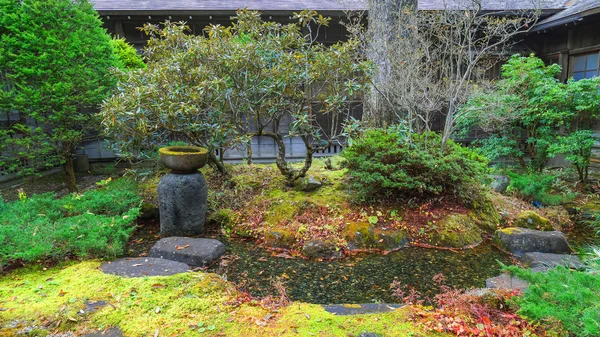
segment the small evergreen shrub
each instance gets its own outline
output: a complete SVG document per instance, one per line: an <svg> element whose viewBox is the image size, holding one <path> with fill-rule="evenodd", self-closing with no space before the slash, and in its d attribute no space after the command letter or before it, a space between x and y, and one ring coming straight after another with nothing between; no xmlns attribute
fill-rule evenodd
<svg viewBox="0 0 600 337"><path fill-rule="evenodd" d="M520 308L518 314L537 321L544 321L551 324L559 322L568 330L570 336L578 336L582 337L593 336L600 336L600 276L585 272L574 271L561 267L551 270L546 273L533 273L529 270L524 270L513 266L508 269L521 278L531 283L522 296L517 298L516 302Z"/></svg>
<svg viewBox="0 0 600 337"><path fill-rule="evenodd" d="M147 68L144 62L142 58L137 52L134 46L126 42L124 38L114 38L110 41L117 59L118 60L117 67L124 70L139 69Z"/></svg>
<svg viewBox="0 0 600 337"><path fill-rule="evenodd" d="M480 195L479 190L488 168L488 160L477 152L450 141L443 151L441 147L441 135L433 132L428 132L420 134L404 132L396 127L388 129L373 129L367 131L341 154L345 160L343 164L348 170L350 187L357 200L361 202L392 198L426 197L440 195L456 195L471 200Z"/></svg>
<svg viewBox="0 0 600 337"><path fill-rule="evenodd" d="M139 214L140 199L136 192L135 182L125 179L119 179L82 195L72 194L58 200L53 193L49 193L31 196L11 203L0 203L0 264L7 264L13 262L33 262L41 259L59 261L71 256L84 257L114 257L122 253L133 228L132 224Z"/></svg>
<svg viewBox="0 0 600 337"><path fill-rule="evenodd" d="M507 173L510 179L510 184L507 191L513 191L519 194L524 199L528 201L535 201L540 203L545 206L549 206L558 205L573 198L575 196L571 193L560 194L554 193L555 176L538 173L534 173L520 174L512 172Z"/></svg>

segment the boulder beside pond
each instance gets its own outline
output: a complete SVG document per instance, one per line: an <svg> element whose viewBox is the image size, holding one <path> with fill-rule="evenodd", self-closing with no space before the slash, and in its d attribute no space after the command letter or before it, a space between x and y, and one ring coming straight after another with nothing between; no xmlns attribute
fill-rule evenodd
<svg viewBox="0 0 600 337"><path fill-rule="evenodd" d="M395 250L409 245L409 239L405 232L401 230L374 228L376 227L367 222L353 222L348 224L343 233L343 237L347 242L347 246L349 250L370 249L391 250Z"/></svg>
<svg viewBox="0 0 600 337"><path fill-rule="evenodd" d="M534 252L561 254L570 254L572 251L563 233L558 231L541 231L515 227L497 230L494 234L493 241L498 247L516 255L520 256L525 253Z"/></svg>
<svg viewBox="0 0 600 337"><path fill-rule="evenodd" d="M481 229L471 215L467 214L453 214L448 216L447 216L436 224L436 229L429 234L430 239L432 244L437 246L451 248L461 248L479 245L483 241Z"/></svg>
<svg viewBox="0 0 600 337"><path fill-rule="evenodd" d="M536 212L531 210L527 210L518 214L514 222L515 227L539 230L544 231L550 231L554 230L554 229L551 223L547 218L541 216Z"/></svg>
<svg viewBox="0 0 600 337"><path fill-rule="evenodd" d="M290 230L282 228L274 228L266 230L264 237L264 244L269 247L278 248L288 249L292 248L296 240L294 232Z"/></svg>
<svg viewBox="0 0 600 337"><path fill-rule="evenodd" d="M302 248L302 255L308 258L313 259L338 259L343 257L343 251L337 247L335 243L329 240L325 239L314 239L304 244Z"/></svg>

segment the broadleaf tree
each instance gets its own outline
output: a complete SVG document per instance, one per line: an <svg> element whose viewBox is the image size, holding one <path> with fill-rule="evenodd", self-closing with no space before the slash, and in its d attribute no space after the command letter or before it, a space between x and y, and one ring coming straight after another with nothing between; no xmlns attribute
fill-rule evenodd
<svg viewBox="0 0 600 337"><path fill-rule="evenodd" d="M471 96L470 100L458 111L459 121L458 127L464 135L477 129L486 136L476 142L485 148L486 155L492 159L505 156L517 160L523 168L530 168L537 171L542 171L549 157L561 154L574 165L582 182L586 181L592 147L596 140L591 128L600 115L600 78L586 79L575 81L571 79L563 84L556 78L562 69L556 64L546 66L543 61L533 55L527 56L513 55L502 68L502 78L489 88L483 88ZM528 157L529 165L525 162Z"/></svg>
<svg viewBox="0 0 600 337"><path fill-rule="evenodd" d="M0 133L2 141L0 164L17 169L25 175L53 162L45 161L51 156L64 165L69 191L76 191L76 183L73 165L73 155L76 147L93 127L93 115L90 111L106 98L114 82L109 75L109 69L115 65L116 57L108 35L97 13L88 0L0 0L0 72L3 89L0 93L0 112L7 116ZM40 165L21 167L21 161L39 161Z"/></svg>
<svg viewBox="0 0 600 337"><path fill-rule="evenodd" d="M227 170L214 153L216 149L247 146L252 137L262 136L272 138L277 146L276 165L290 184L306 174L312 163L313 155L336 141L343 141L345 123L350 123L353 100L359 100L367 82L371 63L358 58L358 41L350 40L327 46L315 40L320 27L328 25L330 20L309 9L295 15L296 23L284 24L263 21L257 11L239 10L230 27L215 25L208 26L203 36L191 36L184 23L167 23L162 27L147 24L144 29L151 37L145 51L147 68L121 74L117 93L105 102L101 115L106 130L123 152L165 144L171 137L178 136L193 144L209 148L210 162L222 171ZM289 164L286 158L285 137L299 137L305 145L306 153L302 167L297 168Z"/></svg>

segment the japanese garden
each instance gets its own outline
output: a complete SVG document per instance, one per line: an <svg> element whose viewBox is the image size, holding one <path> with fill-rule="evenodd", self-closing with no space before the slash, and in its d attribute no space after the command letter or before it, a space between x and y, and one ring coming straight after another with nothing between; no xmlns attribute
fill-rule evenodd
<svg viewBox="0 0 600 337"><path fill-rule="evenodd" d="M400 0L230 1L0 0L0 336L487 336L600 336L600 2L594 0L517 2L484 0Z"/></svg>

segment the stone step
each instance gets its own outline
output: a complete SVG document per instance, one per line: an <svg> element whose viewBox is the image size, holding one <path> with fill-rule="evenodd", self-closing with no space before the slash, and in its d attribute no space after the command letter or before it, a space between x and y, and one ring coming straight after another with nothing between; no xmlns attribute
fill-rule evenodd
<svg viewBox="0 0 600 337"><path fill-rule="evenodd" d="M511 275L507 273L504 273L498 276L486 279L486 288L495 289L515 290L519 290L523 291L528 287L528 282Z"/></svg>
<svg viewBox="0 0 600 337"><path fill-rule="evenodd" d="M147 257L143 257L141 258L124 258L109 262L104 263L99 267L104 273L127 277L167 276L187 272L191 269L187 264L180 262L166 259Z"/></svg>
<svg viewBox="0 0 600 337"><path fill-rule="evenodd" d="M166 259L180 262L195 267L205 267L222 256L226 250L225 245L219 241L214 239L200 238L176 237L169 237L159 240L150 250L149 255L150 257Z"/></svg>
<svg viewBox="0 0 600 337"><path fill-rule="evenodd" d="M402 304L395 304L373 303L367 303L365 304L341 304L323 305L323 308L328 312L337 315L355 315L359 314L382 313L389 312L397 309L403 306Z"/></svg>
<svg viewBox="0 0 600 337"><path fill-rule="evenodd" d="M122 331L118 328L110 328L110 329L103 331L99 331L83 335L83 337L124 337L124 335Z"/></svg>
<svg viewBox="0 0 600 337"><path fill-rule="evenodd" d="M532 268L546 268L550 269L558 266L562 266L570 269L583 270L585 269L585 266L578 256L574 255L566 254L558 254L535 252L530 252L522 255L519 260L526 266Z"/></svg>

